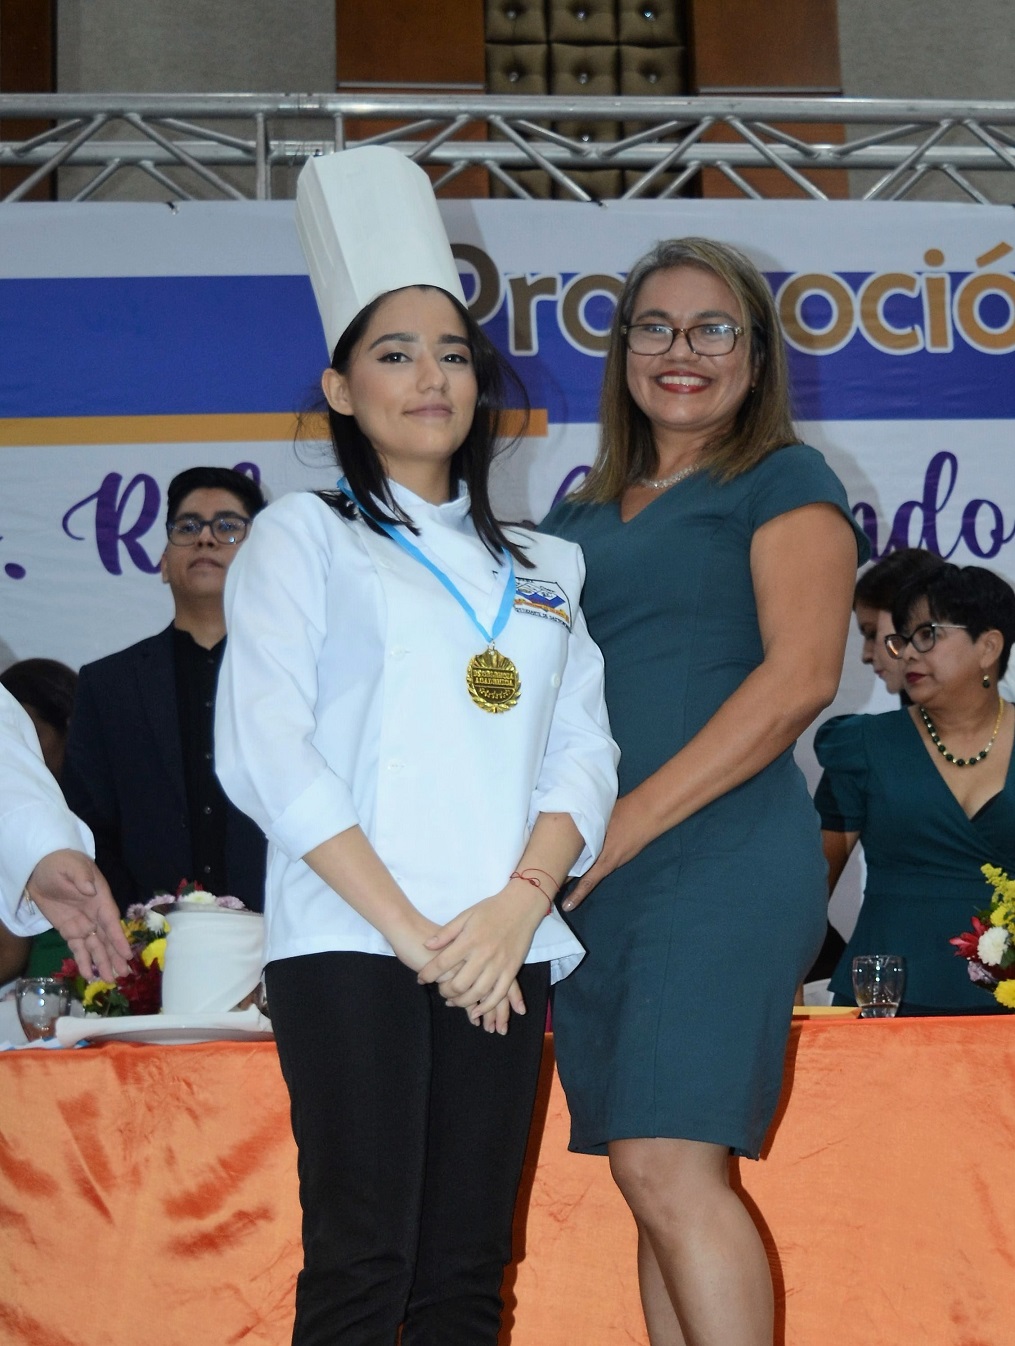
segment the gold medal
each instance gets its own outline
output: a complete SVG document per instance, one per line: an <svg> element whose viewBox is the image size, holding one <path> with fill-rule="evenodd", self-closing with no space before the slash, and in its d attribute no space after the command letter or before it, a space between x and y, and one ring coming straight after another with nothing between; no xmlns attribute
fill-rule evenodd
<svg viewBox="0 0 1015 1346"><path fill-rule="evenodd" d="M510 659L501 654L491 643L485 651L472 657L466 669L466 683L470 696L476 705L489 713L498 713L508 710L517 704L520 695L521 683L517 668Z"/></svg>

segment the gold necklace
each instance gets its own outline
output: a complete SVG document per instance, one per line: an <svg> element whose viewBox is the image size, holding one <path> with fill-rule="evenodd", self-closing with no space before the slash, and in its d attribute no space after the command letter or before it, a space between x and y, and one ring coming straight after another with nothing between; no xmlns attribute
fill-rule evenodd
<svg viewBox="0 0 1015 1346"><path fill-rule="evenodd" d="M977 755L967 758L957 758L948 750L938 735L933 723L922 705L917 708L931 740L939 752L947 762L958 767L963 767L977 764L987 757L998 735L1005 703L999 696L999 708L992 735L986 745Z"/></svg>

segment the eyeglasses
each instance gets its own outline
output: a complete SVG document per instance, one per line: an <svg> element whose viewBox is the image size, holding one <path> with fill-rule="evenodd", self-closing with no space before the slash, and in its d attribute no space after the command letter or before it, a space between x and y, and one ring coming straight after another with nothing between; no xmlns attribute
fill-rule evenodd
<svg viewBox="0 0 1015 1346"><path fill-rule="evenodd" d="M621 326L621 331L625 339L628 350L639 355L661 355L670 351L678 335L683 335L692 354L711 356L720 356L732 353L738 337L744 334L744 327L721 323L698 324L689 328L681 328L661 323L644 323Z"/></svg>
<svg viewBox="0 0 1015 1346"><path fill-rule="evenodd" d="M890 655L896 659L901 659L904 655L907 646L911 644L917 653L928 653L936 644L938 631L947 630L968 630L964 625L930 622L919 625L908 635L901 633L890 633L884 637L884 643Z"/></svg>
<svg viewBox="0 0 1015 1346"><path fill-rule="evenodd" d="M251 519L231 513L220 513L208 520L195 515L182 515L167 524L167 534L169 542L174 546L186 547L195 545L206 527L210 529L213 538L218 542L225 545L236 545L244 541Z"/></svg>

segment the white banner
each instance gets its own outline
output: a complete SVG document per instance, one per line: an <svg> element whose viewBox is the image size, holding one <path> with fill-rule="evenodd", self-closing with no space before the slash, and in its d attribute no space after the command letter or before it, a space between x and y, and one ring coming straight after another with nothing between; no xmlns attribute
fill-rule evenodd
<svg viewBox="0 0 1015 1346"><path fill-rule="evenodd" d="M594 456L602 352L615 296L627 265L661 237L698 233L736 243L758 261L778 298L789 341L799 427L838 472L878 555L900 545L925 545L963 564L978 562L1015 575L1015 477L1008 466L1015 412L1015 283L1010 209L959 205L682 201L592 205L482 201L445 203L442 207L474 312L514 362L533 400L532 434L496 470L495 500L505 517L538 519ZM247 465L271 494L332 483L335 473L314 445L293 446L294 412L311 403L326 355L288 204L20 205L0 209L0 661L47 655L76 666L157 630L170 619L170 602L155 572L164 541L164 490L173 473L197 463ZM836 710L878 706L877 694L853 649Z"/></svg>

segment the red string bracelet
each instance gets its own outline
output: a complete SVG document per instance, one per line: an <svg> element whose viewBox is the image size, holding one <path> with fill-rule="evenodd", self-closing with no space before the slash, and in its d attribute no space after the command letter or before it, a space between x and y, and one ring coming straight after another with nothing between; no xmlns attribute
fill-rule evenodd
<svg viewBox="0 0 1015 1346"><path fill-rule="evenodd" d="M551 915L553 908L553 904L552 900L544 891L541 884L538 879L532 878L518 871L513 871L510 876L511 879L518 879L525 882L538 889L547 901L548 905L547 915ZM536 872L541 873L545 871L537 870Z"/></svg>
<svg viewBox="0 0 1015 1346"><path fill-rule="evenodd" d="M542 874L549 879L556 889L555 896L560 890L560 885L551 874L537 867L529 866L525 871L521 871L522 877L527 877L530 872Z"/></svg>

